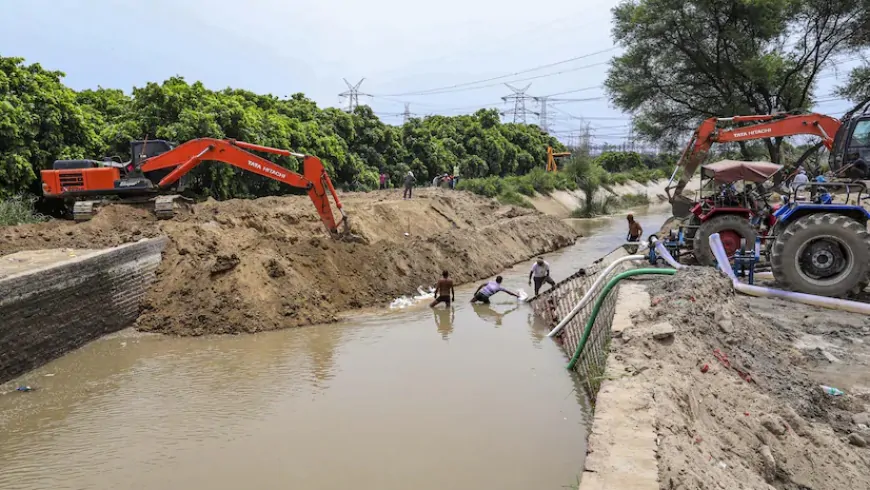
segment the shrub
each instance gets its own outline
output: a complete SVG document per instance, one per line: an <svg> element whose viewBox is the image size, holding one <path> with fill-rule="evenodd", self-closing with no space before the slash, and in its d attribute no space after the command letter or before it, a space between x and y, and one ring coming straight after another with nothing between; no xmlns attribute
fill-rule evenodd
<svg viewBox="0 0 870 490"><path fill-rule="evenodd" d="M577 184L571 175L565 172L561 172L556 175L555 188L561 190L572 190L572 191L577 189Z"/></svg>
<svg viewBox="0 0 870 490"><path fill-rule="evenodd" d="M609 172L624 172L636 168L645 168L642 158L638 153L632 152L604 152L595 159L603 168Z"/></svg>
<svg viewBox="0 0 870 490"><path fill-rule="evenodd" d="M508 205L512 205L520 207L529 208L533 208L533 205L527 200L523 196L523 195L516 191L511 189L505 189L498 197L498 201L503 204Z"/></svg>
<svg viewBox="0 0 870 490"><path fill-rule="evenodd" d="M503 188L511 188L524 195L529 196L534 196L535 192L534 188L532 187L529 179L525 178L525 176L509 176L502 179L501 186Z"/></svg>
<svg viewBox="0 0 870 490"><path fill-rule="evenodd" d="M35 211L34 206L37 198L28 196L16 196L0 202L0 226L9 226L47 221L47 217Z"/></svg>
<svg viewBox="0 0 870 490"><path fill-rule="evenodd" d="M626 194L619 197L619 205L622 207L631 207L635 206L648 205L650 201L649 197L645 194Z"/></svg>
<svg viewBox="0 0 870 490"><path fill-rule="evenodd" d="M541 168L534 168L531 172L524 176L535 190L541 194L548 195L556 189L556 174L545 170Z"/></svg>
<svg viewBox="0 0 870 490"><path fill-rule="evenodd" d="M493 198L499 195L502 189L502 179L495 177L485 177L487 178L469 179L461 179L456 188L459 190L464 190L487 197Z"/></svg>
<svg viewBox="0 0 870 490"><path fill-rule="evenodd" d="M591 218L610 214L616 210L619 206L619 199L612 195L607 197L603 200L596 200L586 203L572 212L571 216L575 218Z"/></svg>

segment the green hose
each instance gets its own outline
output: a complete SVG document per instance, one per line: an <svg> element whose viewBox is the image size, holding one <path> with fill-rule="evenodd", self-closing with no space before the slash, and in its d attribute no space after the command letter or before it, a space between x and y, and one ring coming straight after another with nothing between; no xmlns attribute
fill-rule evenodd
<svg viewBox="0 0 870 490"><path fill-rule="evenodd" d="M639 275L675 275L676 269L645 268L640 269L635 269L623 272L610 279L601 292L595 302L590 316L586 323L585 330L574 354L567 366L569 370L573 369L578 361L591 333L592 328L599 313L601 307L610 292L617 283L626 278Z"/></svg>

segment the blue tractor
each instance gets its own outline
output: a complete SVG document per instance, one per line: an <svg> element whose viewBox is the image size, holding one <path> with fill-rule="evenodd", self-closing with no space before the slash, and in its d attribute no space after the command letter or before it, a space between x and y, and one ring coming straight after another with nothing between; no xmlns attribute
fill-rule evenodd
<svg viewBox="0 0 870 490"><path fill-rule="evenodd" d="M770 235L764 238L774 277L777 282L794 291L830 297L847 297L856 295L865 289L870 281L870 233L866 230L870 214L861 204L866 198L866 185L861 182L814 182L790 189L784 197L784 204L772 213L776 220ZM838 200L845 195L842 203L835 203L832 191L837 193ZM802 193L809 196L805 199L799 198Z"/></svg>

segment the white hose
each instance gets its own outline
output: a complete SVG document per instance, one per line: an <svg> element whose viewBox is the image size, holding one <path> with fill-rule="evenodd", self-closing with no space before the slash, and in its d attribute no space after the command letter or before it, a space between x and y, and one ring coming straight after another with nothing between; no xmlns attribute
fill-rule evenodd
<svg viewBox="0 0 870 490"><path fill-rule="evenodd" d="M718 233L713 233L709 238L710 246L717 260L719 269L731 278L733 286L737 291L751 296L778 298L815 306L870 315L870 304L836 298L793 292L758 286L743 284L736 278L731 268L725 251Z"/></svg>
<svg viewBox="0 0 870 490"><path fill-rule="evenodd" d="M595 281L588 289L584 295L574 308L547 334L547 337L552 337L560 332L580 311L584 307L590 302L598 288L602 285L609 274L619 265L628 261L640 261L648 259L643 255L629 255L617 259L601 272L599 273L598 277Z"/></svg>
<svg viewBox="0 0 870 490"><path fill-rule="evenodd" d="M686 266L677 262L664 246L663 242L659 241L656 237L651 237L651 243L654 244L657 253L671 266L676 269L681 269L686 267Z"/></svg>

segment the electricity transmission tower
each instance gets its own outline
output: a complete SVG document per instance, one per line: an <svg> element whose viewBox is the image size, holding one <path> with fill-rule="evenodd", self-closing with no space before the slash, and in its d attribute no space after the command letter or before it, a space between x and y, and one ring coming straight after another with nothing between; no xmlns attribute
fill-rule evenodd
<svg viewBox="0 0 870 490"><path fill-rule="evenodd" d="M360 81L353 85L345 79L343 79L348 88L348 90L339 94L339 98L346 98L348 101L348 105L347 112L352 113L359 104L359 95L370 96L369 94L362 93L358 90L365 79L363 77Z"/></svg>
<svg viewBox="0 0 870 490"><path fill-rule="evenodd" d="M587 152L591 151L590 150L592 137L591 130L591 123L586 123L579 137L578 145L577 146Z"/></svg>
<svg viewBox="0 0 870 490"><path fill-rule="evenodd" d="M404 115L403 123L408 123L411 117L410 108L410 103L405 101L404 105L405 109L404 110L403 117Z"/></svg>
<svg viewBox="0 0 870 490"><path fill-rule="evenodd" d="M549 133L548 105L548 99L547 95L542 97L537 97L533 98L540 104L539 120L539 124L541 128L545 133Z"/></svg>
<svg viewBox="0 0 870 490"><path fill-rule="evenodd" d="M514 108L510 110L503 112L502 115L512 114L514 123L519 122L525 124L527 123L527 115L529 114L538 115L538 113L527 109L526 106L526 101L535 99L533 97L526 94L530 84L521 89L516 88L506 83L505 85L513 91L513 94L501 97L503 101L507 102L514 101Z"/></svg>

